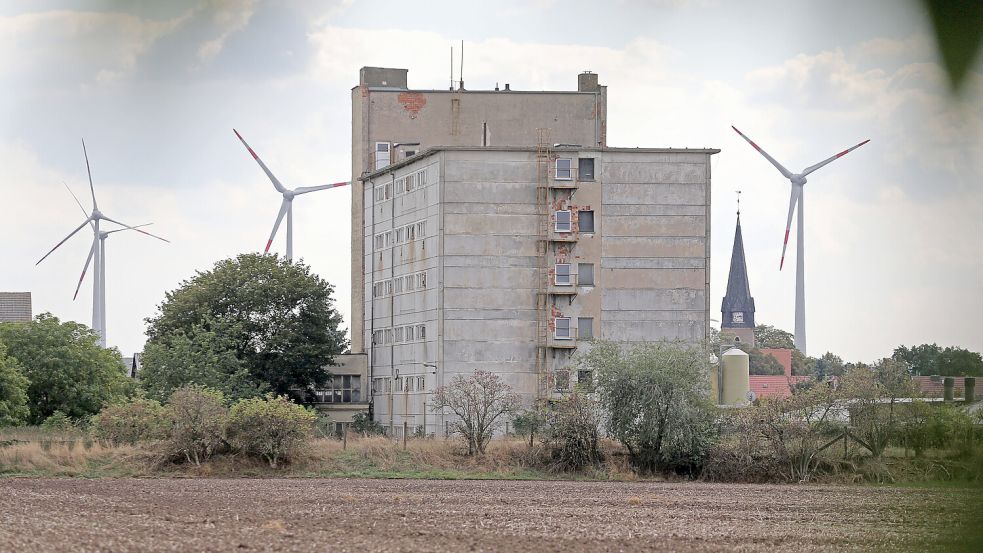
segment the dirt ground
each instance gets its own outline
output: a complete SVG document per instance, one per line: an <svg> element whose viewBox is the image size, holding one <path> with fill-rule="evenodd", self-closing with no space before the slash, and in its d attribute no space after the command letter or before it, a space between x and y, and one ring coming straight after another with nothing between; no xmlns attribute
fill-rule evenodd
<svg viewBox="0 0 983 553"><path fill-rule="evenodd" d="M0 551L140 551L554 551L568 553L583 551L750 551L933 550L934 534L950 526L947 520L971 492L961 490L876 488L866 487L514 481L460 481L335 479L110 479L103 480L0 478Z"/></svg>

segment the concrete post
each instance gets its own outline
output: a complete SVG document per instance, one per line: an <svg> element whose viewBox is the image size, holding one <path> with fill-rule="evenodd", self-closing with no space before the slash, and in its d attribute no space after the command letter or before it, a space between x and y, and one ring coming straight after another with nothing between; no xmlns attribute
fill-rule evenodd
<svg viewBox="0 0 983 553"><path fill-rule="evenodd" d="M964 377L964 399L966 403L971 403L975 401L975 387L976 377Z"/></svg>
<svg viewBox="0 0 983 553"><path fill-rule="evenodd" d="M409 422L405 421L403 423L403 429L402 444L404 451L407 447L408 424L408 423Z"/></svg>
<svg viewBox="0 0 983 553"><path fill-rule="evenodd" d="M949 402L953 401L954 397L954 377L943 377L943 397L944 401Z"/></svg>
<svg viewBox="0 0 983 553"><path fill-rule="evenodd" d="M342 432L343 450L347 450L347 443L348 427L348 423L343 423L342 426Z"/></svg>

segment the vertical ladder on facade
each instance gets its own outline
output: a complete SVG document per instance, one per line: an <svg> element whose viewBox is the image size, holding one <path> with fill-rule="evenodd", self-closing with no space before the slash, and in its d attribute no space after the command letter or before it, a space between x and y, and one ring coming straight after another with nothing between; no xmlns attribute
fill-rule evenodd
<svg viewBox="0 0 983 553"><path fill-rule="evenodd" d="M537 302L537 348L536 369L538 381L538 399L545 399L549 397L551 384L549 376L550 370L548 348L550 305L548 291L551 247L549 239L550 207L550 199L549 176L552 154L549 128L537 128L538 139L536 155L537 170L536 183L538 240L537 251L539 255Z"/></svg>

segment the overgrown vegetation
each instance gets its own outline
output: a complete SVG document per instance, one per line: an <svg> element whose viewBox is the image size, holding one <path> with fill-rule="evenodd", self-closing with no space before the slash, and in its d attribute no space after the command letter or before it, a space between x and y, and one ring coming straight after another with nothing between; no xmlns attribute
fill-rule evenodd
<svg viewBox="0 0 983 553"><path fill-rule="evenodd" d="M519 398L499 376L491 372L478 370L471 376L456 375L448 385L438 388L433 397L432 409L438 412L444 409L448 410L457 418L452 424L453 432L458 435L466 442L469 455L483 454L494 433L505 421L508 415L515 413L519 405Z"/></svg>
<svg viewBox="0 0 983 553"><path fill-rule="evenodd" d="M235 448L243 452L261 457L267 461L271 468L276 468L282 459L296 453L301 446L311 439L317 418L314 413L292 402L285 396L268 396L261 398L244 399L235 404L230 411L227 431L230 442Z"/></svg>

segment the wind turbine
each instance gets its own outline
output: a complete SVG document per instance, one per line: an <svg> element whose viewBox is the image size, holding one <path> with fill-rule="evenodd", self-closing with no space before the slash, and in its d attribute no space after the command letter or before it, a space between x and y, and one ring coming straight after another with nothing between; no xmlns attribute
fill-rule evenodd
<svg viewBox="0 0 983 553"><path fill-rule="evenodd" d="M284 187L238 132L237 130L233 129L236 135L269 178L277 191L281 193L283 198L279 212L266 246L263 253L268 253L280 225L285 215L287 219L286 242L286 261L292 261L293 245L292 241L293 237L292 204L294 197L298 195L321 190L344 186L352 184L348 181L308 187L299 187L291 190Z"/></svg>
<svg viewBox="0 0 983 553"><path fill-rule="evenodd" d="M769 161L791 184L789 208L780 264L780 271L783 266L793 213L797 207L796 289L794 343L796 348L805 355L806 352L805 308L804 289L804 186L807 181L806 176L826 165L869 142L869 139L838 153L803 170L799 173L792 173L735 127L731 126L734 130Z"/></svg>
<svg viewBox="0 0 983 553"><path fill-rule="evenodd" d="M104 348L106 344L105 291L105 240L110 234L123 230L134 230L160 240L168 242L165 238L154 235L139 228L148 224L130 226L106 216L99 210L94 190L88 158L83 139L82 143L86 164L93 204L93 208L91 212L82 223L41 258L35 265L38 265L59 247L88 224L93 229L93 242L73 299L77 296L83 280L91 262L95 259L95 267L93 283L92 327L97 333L99 337L98 344ZM100 230L100 223L103 220L118 224L124 228L107 231ZM76 201L85 214L84 209L76 196L72 193Z"/></svg>

